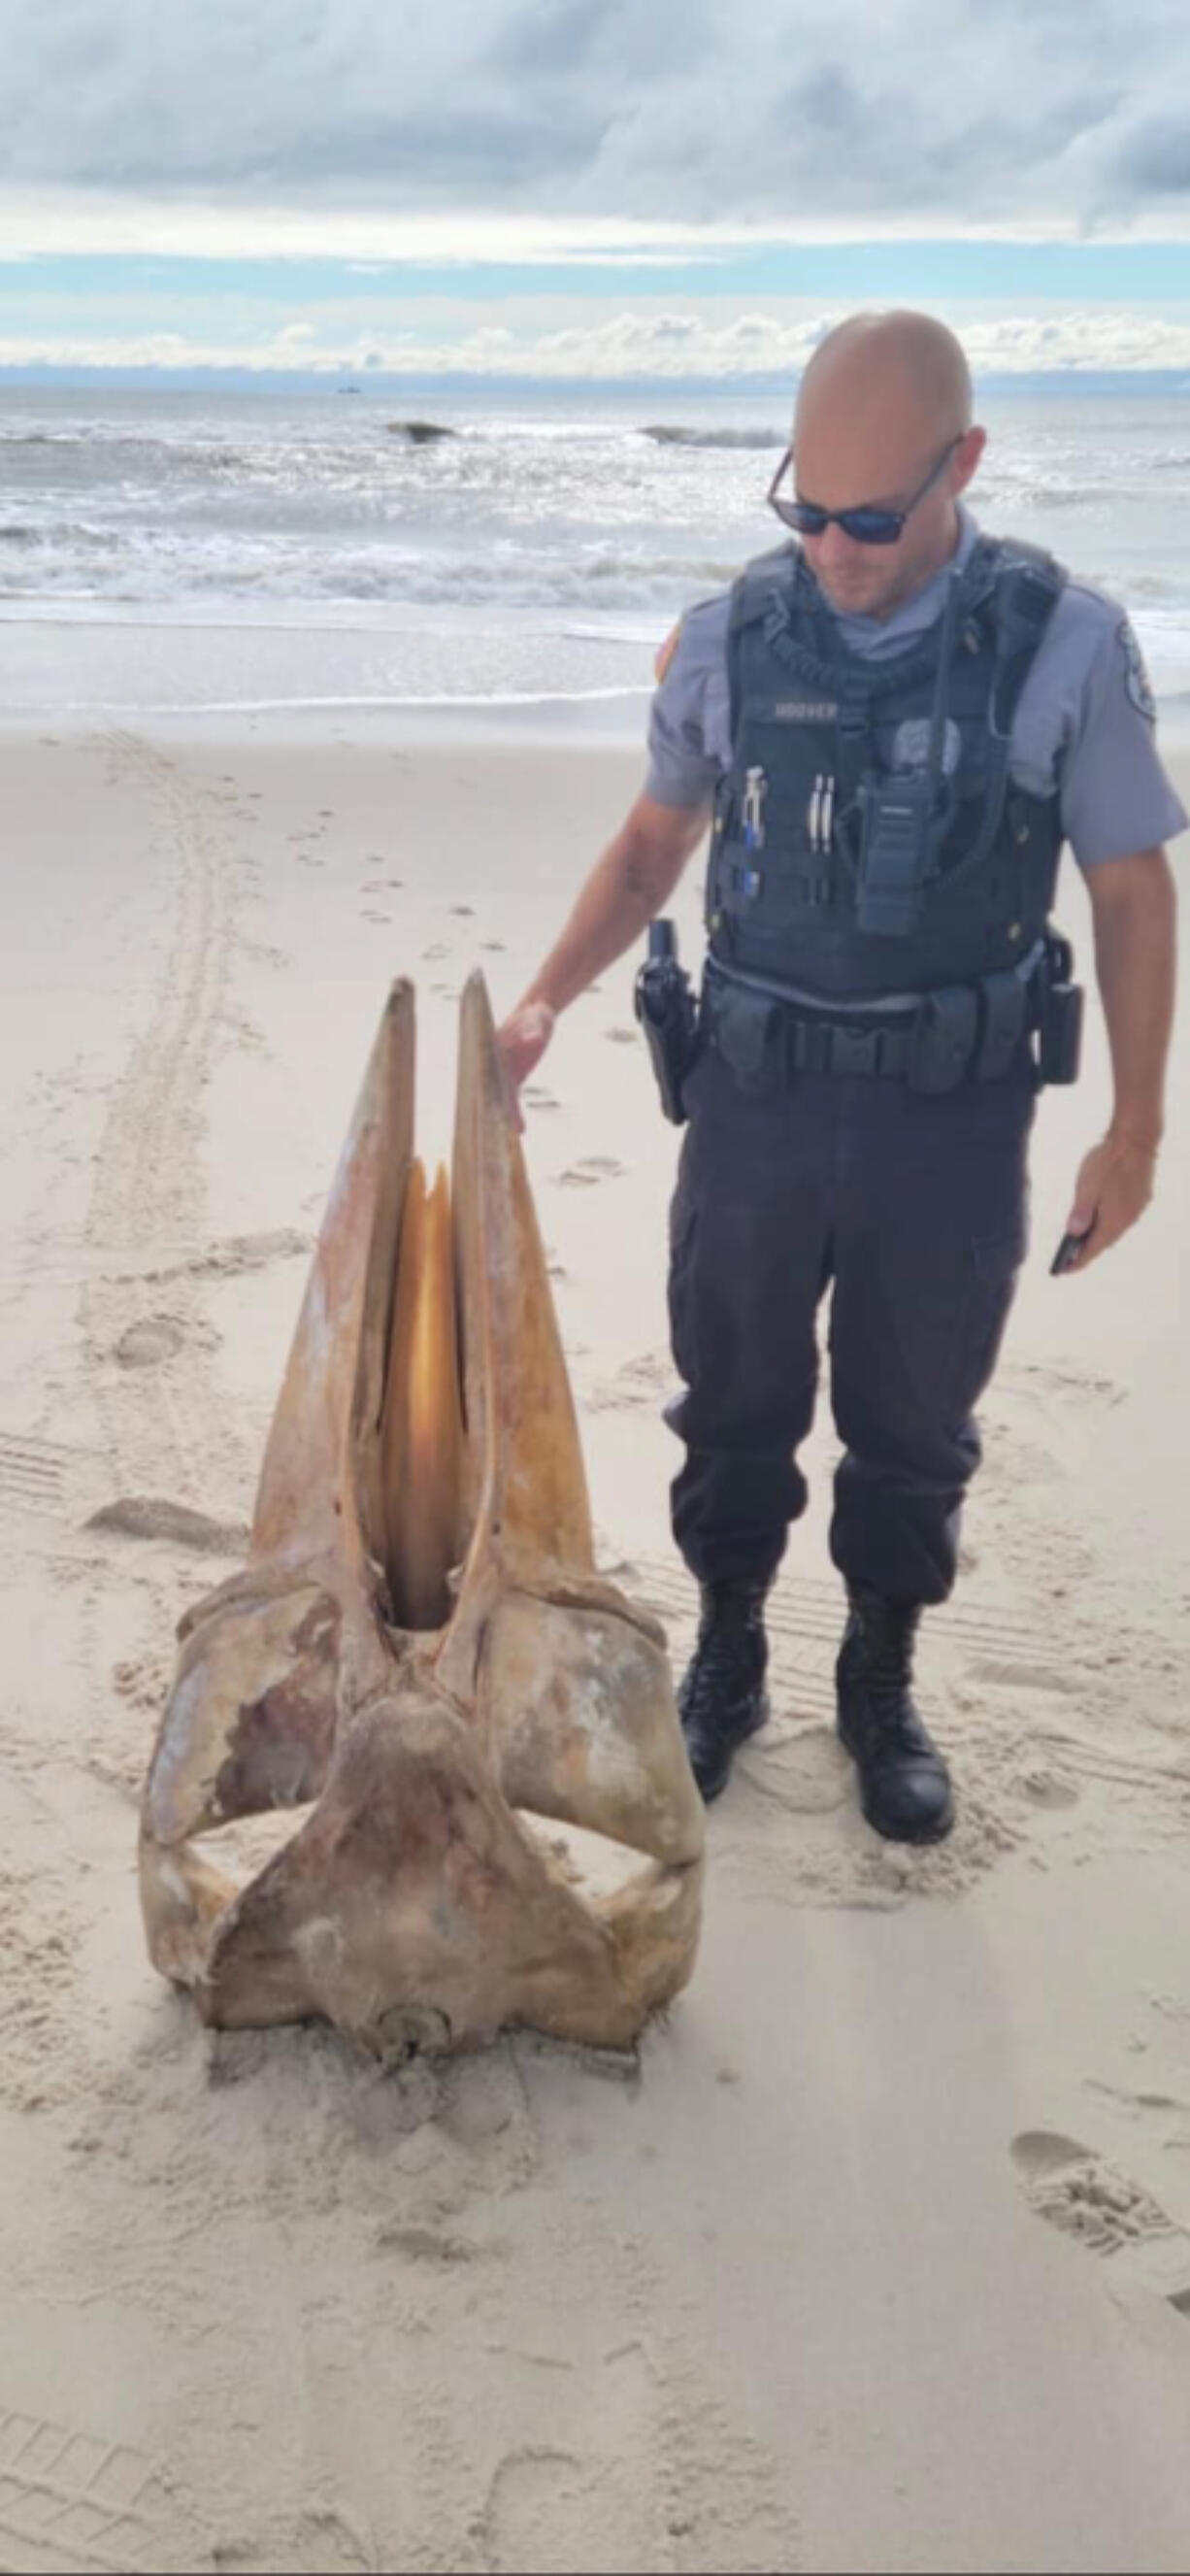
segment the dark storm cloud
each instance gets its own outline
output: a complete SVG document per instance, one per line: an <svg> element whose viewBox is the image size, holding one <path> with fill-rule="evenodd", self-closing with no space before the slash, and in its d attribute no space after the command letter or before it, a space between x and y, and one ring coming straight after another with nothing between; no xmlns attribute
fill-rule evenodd
<svg viewBox="0 0 1190 2576"><path fill-rule="evenodd" d="M1175 119L1167 115L1142 119L1121 151L1116 168L1124 188L1142 194L1183 194L1190 190L1190 128L1184 116Z"/></svg>
<svg viewBox="0 0 1190 2576"><path fill-rule="evenodd" d="M1170 106L1190 77L1190 11L1170 0L1137 0L1122 40L1119 11L1102 0L1001 0L995 11L983 0L905 0L879 14L862 0L516 0L208 0L198 9L137 0L0 0L0 177L11 189L85 187L150 199L200 194L216 202L415 211L443 207L673 222L909 219L1022 226L1041 218L1081 225L1183 200L1190 180L1190 145Z"/></svg>
<svg viewBox="0 0 1190 2576"><path fill-rule="evenodd" d="M609 23L621 14L614 0L543 0L543 5L531 11L510 9L508 23L497 35L488 60L516 78L575 74L606 37Z"/></svg>

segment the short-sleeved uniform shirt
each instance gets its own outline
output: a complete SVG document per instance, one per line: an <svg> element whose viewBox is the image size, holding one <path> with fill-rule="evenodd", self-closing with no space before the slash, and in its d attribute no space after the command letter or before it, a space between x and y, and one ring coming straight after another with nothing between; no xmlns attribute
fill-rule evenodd
<svg viewBox="0 0 1190 2576"><path fill-rule="evenodd" d="M1040 797L1059 792L1063 831L1082 869L1161 844L1186 828L1188 816L1164 769L1155 741L1155 707L1133 630L1120 605L1090 585L1069 579L1058 600L1020 697L1012 729L1010 768L1014 782ZM652 701L646 790L659 804L694 809L708 800L731 760L727 639L731 592L724 592L687 612L672 659ZM965 566L980 534L975 518L960 505L960 541L953 559L886 621L834 611L844 645L857 654L879 660L905 650L942 616L951 571Z"/></svg>

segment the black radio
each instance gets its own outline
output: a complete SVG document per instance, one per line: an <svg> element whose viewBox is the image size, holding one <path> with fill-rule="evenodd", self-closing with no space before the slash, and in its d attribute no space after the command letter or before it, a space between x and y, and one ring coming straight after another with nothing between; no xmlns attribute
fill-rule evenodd
<svg viewBox="0 0 1190 2576"><path fill-rule="evenodd" d="M1069 1085L1079 1077L1084 1008L1084 990L1072 981L1074 958L1070 942L1061 935L1050 931L1045 938L1044 957L1040 972L1037 1063L1041 1084Z"/></svg>

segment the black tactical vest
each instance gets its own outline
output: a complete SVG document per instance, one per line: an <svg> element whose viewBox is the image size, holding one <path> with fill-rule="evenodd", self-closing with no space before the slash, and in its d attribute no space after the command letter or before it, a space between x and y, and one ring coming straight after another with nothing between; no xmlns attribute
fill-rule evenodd
<svg viewBox="0 0 1190 2576"><path fill-rule="evenodd" d="M1000 974L1026 957L1047 928L1063 837L1057 795L1035 797L1009 780L1010 729L1020 694L1066 575L1051 558L1026 545L980 538L953 587L947 615L902 654L873 662L848 650L796 543L749 564L733 590L728 645L733 760L717 794L706 892L710 953L724 969L827 999L927 991ZM884 901L885 840L875 845L872 818L882 795L895 842L898 778L911 782L902 809L922 799L942 651L946 654L943 750L925 860L908 895L893 849L892 900Z"/></svg>

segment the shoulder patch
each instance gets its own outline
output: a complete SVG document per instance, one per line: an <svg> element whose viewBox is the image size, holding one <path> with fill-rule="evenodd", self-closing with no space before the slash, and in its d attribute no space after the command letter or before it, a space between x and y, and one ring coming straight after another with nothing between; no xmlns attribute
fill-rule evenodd
<svg viewBox="0 0 1190 2576"><path fill-rule="evenodd" d="M700 666L705 677L705 667L719 659L724 649L731 603L731 593L723 591L697 601L685 608L656 652L653 665L655 680L659 686L668 674L680 647L685 647L684 659L688 675Z"/></svg>
<svg viewBox="0 0 1190 2576"><path fill-rule="evenodd" d="M655 681L659 684L663 681L676 652L681 632L681 619L673 627L657 651L654 664Z"/></svg>
<svg viewBox="0 0 1190 2576"><path fill-rule="evenodd" d="M1129 619L1124 617L1117 628L1117 635L1123 656L1125 668L1124 676L1126 693L1133 706L1151 725L1156 722L1157 710L1156 703L1139 642Z"/></svg>

